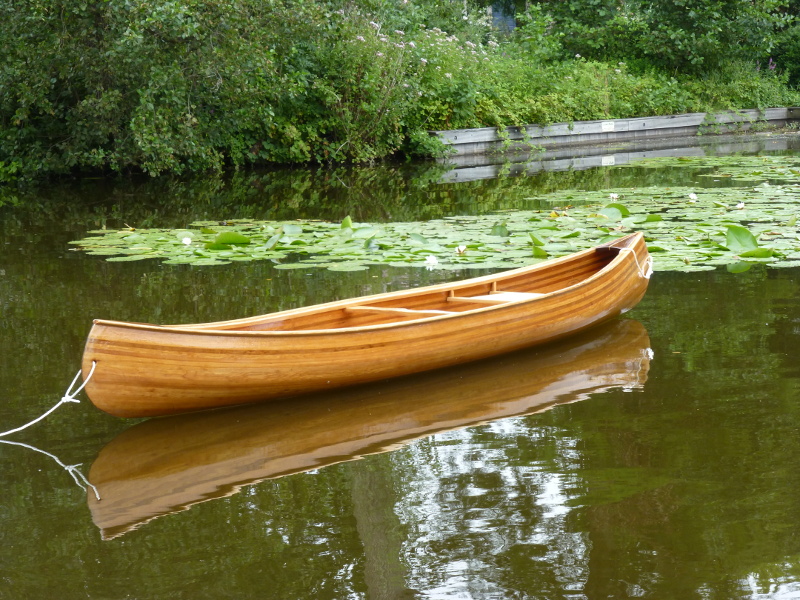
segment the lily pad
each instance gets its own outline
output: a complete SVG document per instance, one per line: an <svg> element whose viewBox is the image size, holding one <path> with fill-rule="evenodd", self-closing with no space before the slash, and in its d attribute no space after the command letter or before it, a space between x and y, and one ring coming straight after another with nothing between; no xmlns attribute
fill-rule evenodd
<svg viewBox="0 0 800 600"><path fill-rule="evenodd" d="M727 225L727 237L726 246L731 250L735 252L745 252L754 250L758 248L758 243L755 237L749 230L744 227L736 225Z"/></svg>
<svg viewBox="0 0 800 600"><path fill-rule="evenodd" d="M221 245L243 245L250 244L251 240L247 237L236 231L223 231L216 236L214 240L214 244Z"/></svg>

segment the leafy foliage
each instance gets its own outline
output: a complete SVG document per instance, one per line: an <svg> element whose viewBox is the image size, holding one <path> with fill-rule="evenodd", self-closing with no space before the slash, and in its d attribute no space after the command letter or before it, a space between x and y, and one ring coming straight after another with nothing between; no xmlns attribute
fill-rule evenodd
<svg viewBox="0 0 800 600"><path fill-rule="evenodd" d="M495 30L480 2L442 3L414 0L399 3L289 0L109 0L102 2L0 0L0 184L47 175L92 171L143 171L151 174L196 172L265 163L369 162L399 153L432 156L445 151L428 130L511 125L796 104L800 99L785 86L795 52L791 28L780 39L782 69L774 70L766 63L778 29L790 21L779 0L760 0L744 3L692 0L671 3L607 0L539 1L517 16L519 27L511 34Z"/></svg>
<svg viewBox="0 0 800 600"><path fill-rule="evenodd" d="M790 85L796 87L800 82L800 25L795 25L784 30L777 36L775 47L769 59L761 68L772 69L776 70L780 73L784 73Z"/></svg>
<svg viewBox="0 0 800 600"><path fill-rule="evenodd" d="M273 119L268 97L274 96L276 80L270 49L261 42L264 32L254 17L260 3L235 0L219 2L127 2L79 3L60 1L43 3L6 0L0 4L6 40L0 47L0 90L0 133L5 156L16 157L25 172L66 172L76 167L123 169L138 166L151 173L220 168L224 157L237 164L243 161L252 139L267 132Z"/></svg>
<svg viewBox="0 0 800 600"><path fill-rule="evenodd" d="M677 0L673 2L655 2L644 0L543 0L537 3L552 15L567 55L578 53L584 56L609 60L644 60L648 65L685 73L705 73L722 67L732 60L751 60L768 56L776 40L777 34L793 19L784 10L787 0L757 0L750 2L737 2L714 0Z"/></svg>
<svg viewBox="0 0 800 600"><path fill-rule="evenodd" d="M756 0L748 2L721 2L717 0L680 0L673 2L646 2L641 11L647 32L639 41L643 53L654 63L686 71L713 70L733 59L750 59L763 56L771 50L776 32L790 20L779 10L786 4L785 0Z"/></svg>

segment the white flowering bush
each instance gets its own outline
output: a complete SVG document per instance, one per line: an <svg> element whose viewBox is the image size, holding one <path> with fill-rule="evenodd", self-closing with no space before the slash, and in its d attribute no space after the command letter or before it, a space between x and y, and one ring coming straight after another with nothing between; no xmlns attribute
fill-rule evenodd
<svg viewBox="0 0 800 600"><path fill-rule="evenodd" d="M295 75L308 70L293 89L289 87L282 104L287 125L277 131L283 137L274 147L291 148L290 160L344 161L363 162L385 157L402 148L408 153L435 154L443 146L426 131L453 126L476 126L475 109L480 93L480 73L497 42L481 43L491 30L482 10L476 18L461 14L461 29L474 33L478 41L463 39L436 26L429 27L414 20L423 16L436 22L436 15L422 14L420 7L411 0L395 5L352 5L327 13L325 27L303 25L306 44L292 46L287 65Z"/></svg>
<svg viewBox="0 0 800 600"><path fill-rule="evenodd" d="M480 126L474 115L482 92L483 73L497 44L490 42L494 47L454 35L437 28L421 28L416 32L414 45L409 52L414 69L414 75L419 86L416 115L418 119L417 127L429 129L440 129Z"/></svg>
<svg viewBox="0 0 800 600"><path fill-rule="evenodd" d="M325 159L339 162L343 160L366 161L383 157L397 150L402 144L405 132L403 122L416 101L417 87L414 76L408 68L408 47L403 30L385 30L380 23L354 12L341 11L333 16L332 23L336 25L336 34L330 46L320 49L317 58L324 70L314 89L332 117L324 132Z"/></svg>

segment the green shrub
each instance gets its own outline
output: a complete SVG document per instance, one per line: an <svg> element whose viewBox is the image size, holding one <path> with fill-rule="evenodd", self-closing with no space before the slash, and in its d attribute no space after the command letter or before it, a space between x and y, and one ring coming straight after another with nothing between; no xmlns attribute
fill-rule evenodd
<svg viewBox="0 0 800 600"><path fill-rule="evenodd" d="M301 41L298 45L280 52L281 70L289 84L275 98L276 125L257 156L263 160L284 162L367 161L383 157L395 151L403 141L403 123L414 102L413 96L417 88L413 74L408 72L408 50L404 33L400 30L384 33L380 24L357 11L342 10L325 15L326 25L312 28L306 23L297 23L290 36Z"/></svg>
<svg viewBox="0 0 800 600"><path fill-rule="evenodd" d="M761 62L760 68L770 70L771 68L781 73L785 73L789 85L796 87L800 84L800 24L786 29L777 36L775 46L772 51L769 60Z"/></svg>
<svg viewBox="0 0 800 600"><path fill-rule="evenodd" d="M786 75L767 69L758 69L753 63L741 62L731 62L724 68L700 78L686 79L685 86L706 110L716 110L750 108L762 108L797 105L800 100L800 94L789 89L786 84Z"/></svg>
<svg viewBox="0 0 800 600"><path fill-rule="evenodd" d="M0 57L0 160L17 160L25 173L64 173L74 169L143 169L151 173L220 168L224 157L237 164L245 160L250 143L266 133L272 120L271 101L278 86L273 58L254 17L262 4L254 0L195 0L191 2L128 0L93 3L58 0L35 2L4 0L0 3L0 18L4 20Z"/></svg>

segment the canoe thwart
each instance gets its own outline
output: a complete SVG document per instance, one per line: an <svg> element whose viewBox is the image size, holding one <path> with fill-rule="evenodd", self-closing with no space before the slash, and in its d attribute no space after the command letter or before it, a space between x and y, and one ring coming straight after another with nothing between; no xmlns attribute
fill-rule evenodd
<svg viewBox="0 0 800 600"><path fill-rule="evenodd" d="M403 308L366 306L352 306L344 308L347 311L359 311L382 312L402 314L418 314L431 315L454 314L453 311L433 310L424 309L420 310Z"/></svg>
<svg viewBox="0 0 800 600"><path fill-rule="evenodd" d="M472 302L486 304L498 304L510 302L514 302L534 299L545 295L538 293L516 292L492 292L486 295L464 296L450 296L446 299L450 302Z"/></svg>

